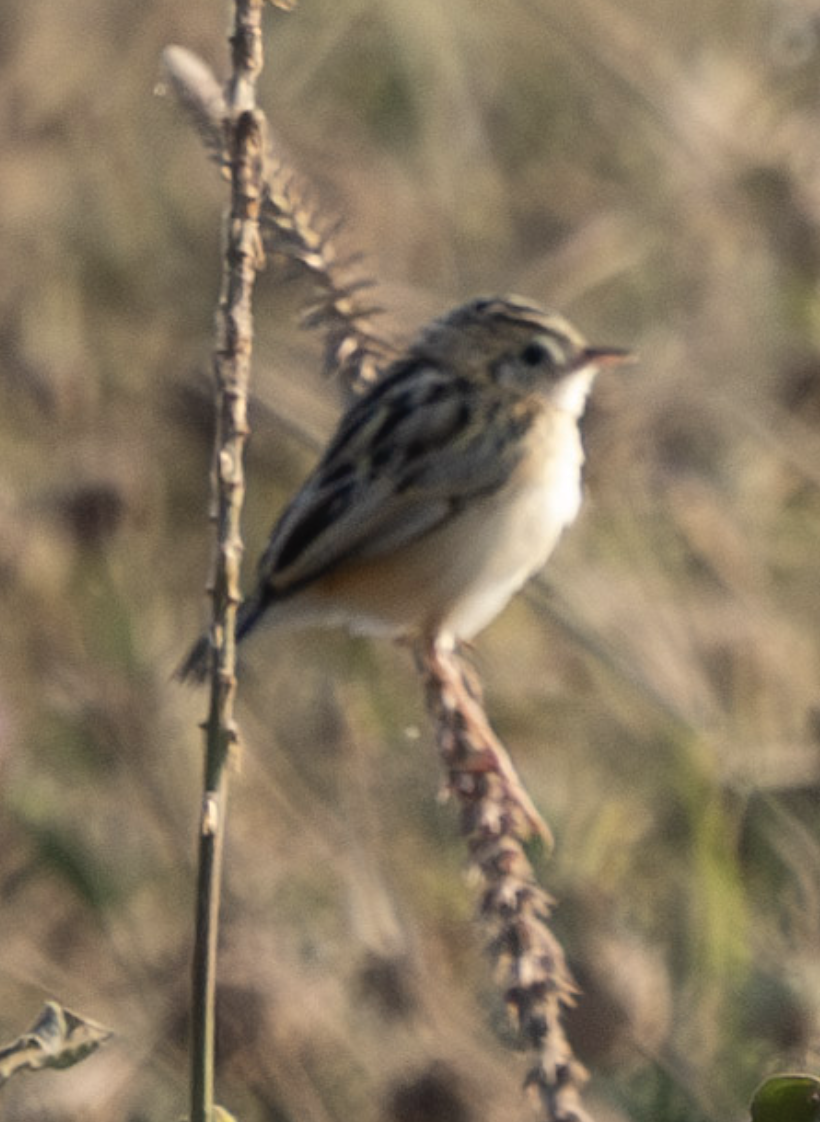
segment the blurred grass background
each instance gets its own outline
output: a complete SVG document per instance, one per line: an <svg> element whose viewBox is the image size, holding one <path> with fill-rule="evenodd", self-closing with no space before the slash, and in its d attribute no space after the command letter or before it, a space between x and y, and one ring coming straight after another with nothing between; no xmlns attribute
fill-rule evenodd
<svg viewBox="0 0 820 1122"><path fill-rule="evenodd" d="M740 1121L755 1083L777 1067L816 1067L820 987L819 662L820 440L820 6L795 0L516 0L480 6L467 0L303 0L295 15L270 12L262 97L273 126L329 213L344 217L347 248L366 250L389 330L401 333L472 293L516 291L565 310L594 342L635 346L641 366L601 381L587 428L589 500L540 587L516 601L476 645L493 716L559 841L542 878L560 900L555 922L585 992L571 1023L578 1054L595 1070L589 1099L603 1122ZM116 1029L117 1040L72 1072L18 1077L4 1089L5 1116L16 1121L173 1119L186 1111L186 1011L203 697L175 686L169 675L205 618L211 346L223 187L170 99L154 96L161 48L180 41L225 73L227 10L223 0L169 4L6 0L0 59L0 236L0 434L4 485L0 498L0 798L0 1041L26 1028L48 995ZM244 1121L501 1122L525 1116L517 1057L483 956L452 809L436 800L440 779L410 659L387 645L311 635L261 638L248 653L239 706L246 749L233 785L221 965L219 1098ZM270 266L259 285L246 535L252 565L278 509L308 468L339 404L319 376L320 342L294 327L305 293Z"/></svg>

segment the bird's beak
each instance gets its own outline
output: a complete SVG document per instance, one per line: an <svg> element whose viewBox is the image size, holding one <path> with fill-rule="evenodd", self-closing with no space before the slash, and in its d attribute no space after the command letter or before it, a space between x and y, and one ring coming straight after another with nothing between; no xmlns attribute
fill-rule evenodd
<svg viewBox="0 0 820 1122"><path fill-rule="evenodd" d="M625 349L610 347L588 347L582 352L581 359L582 365L593 364L601 368L612 367L636 363L637 359L636 353Z"/></svg>

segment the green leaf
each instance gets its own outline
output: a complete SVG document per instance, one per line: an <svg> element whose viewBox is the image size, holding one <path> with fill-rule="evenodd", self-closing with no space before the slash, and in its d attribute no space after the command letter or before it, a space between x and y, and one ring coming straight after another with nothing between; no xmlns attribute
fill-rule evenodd
<svg viewBox="0 0 820 1122"><path fill-rule="evenodd" d="M50 1068L62 1069L72 1066L84 1059L112 1035L111 1031L96 1023L81 1017L62 1007L56 1002L48 1001L31 1029L6 1046L0 1047L0 1086L17 1071Z"/></svg>
<svg viewBox="0 0 820 1122"><path fill-rule="evenodd" d="M765 1081L756 1091L751 1104L751 1114L752 1122L820 1122L820 1080L812 1076L799 1074L775 1076Z"/></svg>

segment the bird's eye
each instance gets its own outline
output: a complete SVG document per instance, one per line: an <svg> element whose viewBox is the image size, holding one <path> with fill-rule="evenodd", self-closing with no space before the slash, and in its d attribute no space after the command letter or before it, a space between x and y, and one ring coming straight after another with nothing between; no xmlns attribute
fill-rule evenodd
<svg viewBox="0 0 820 1122"><path fill-rule="evenodd" d="M549 348L542 342L535 340L527 344L521 352L520 357L521 361L526 365L532 367L539 366L546 362L553 362L554 360Z"/></svg>

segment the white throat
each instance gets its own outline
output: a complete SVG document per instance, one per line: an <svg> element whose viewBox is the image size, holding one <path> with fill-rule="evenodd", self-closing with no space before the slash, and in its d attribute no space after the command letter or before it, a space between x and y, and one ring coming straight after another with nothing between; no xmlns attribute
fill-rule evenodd
<svg viewBox="0 0 820 1122"><path fill-rule="evenodd" d="M575 372L564 378L550 390L549 400L558 408L576 418L580 417L584 411L585 405L597 373L596 367L591 364L582 367Z"/></svg>

